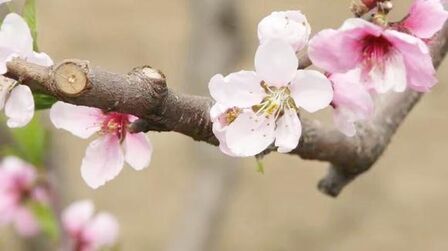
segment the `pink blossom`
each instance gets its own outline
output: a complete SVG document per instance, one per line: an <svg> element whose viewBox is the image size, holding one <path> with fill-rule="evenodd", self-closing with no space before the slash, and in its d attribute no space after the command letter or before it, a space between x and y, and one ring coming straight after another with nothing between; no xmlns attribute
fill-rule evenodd
<svg viewBox="0 0 448 251"><path fill-rule="evenodd" d="M346 73L339 73L333 74L329 77L333 84L334 94L332 105L334 108L333 117L336 127L347 136L351 137L356 134L356 129L355 124L356 122L369 119L373 113L374 107L373 101L367 89L355 79L359 79L360 70L352 70Z"/></svg>
<svg viewBox="0 0 448 251"><path fill-rule="evenodd" d="M32 200L42 203L48 203L43 197L47 198L47 193L43 188L37 187L35 183L37 176L35 169L30 165L15 157L10 156L5 158L0 164L0 225L13 224L17 232L22 236L29 237L36 235L40 230L38 223L32 212L28 209L26 204L31 200Z"/></svg>
<svg viewBox="0 0 448 251"><path fill-rule="evenodd" d="M79 137L86 139L96 133L99 135L97 139L90 143L86 150L85 156L82 161L81 170L82 177L89 186L95 189L103 185L107 182L113 179L120 173L125 161L136 170L142 170L150 164L152 152L152 146L144 133L131 134L128 130L130 123L138 119L131 115L112 112L106 113L99 109L89 107L72 105L64 102L57 102L52 107L50 111L50 118L56 128L64 129Z"/></svg>
<svg viewBox="0 0 448 251"><path fill-rule="evenodd" d="M252 156L261 152L274 143L279 152L288 152L297 147L301 134L301 124L297 113L299 106L310 112L315 112L328 106L332 99L333 93L330 81L321 73L311 70L297 70L298 60L292 47L284 41L276 39L267 41L261 44L256 53L255 60L256 71L243 71L232 73L225 77L219 74L214 76L210 81L209 86L210 93L216 102L210 113L213 123L213 130L220 143L220 148L224 153L234 156Z"/></svg>
<svg viewBox="0 0 448 251"><path fill-rule="evenodd" d="M12 13L6 16L0 28L0 74L6 73L6 63L15 57L19 57L40 65L49 66L53 64L52 60L44 53L38 53L33 51L33 41L30 30L26 22L18 14ZM7 125L10 127L22 127L30 122L34 114L34 102L31 90L27 86L21 85L3 80L0 80L0 110L4 108L6 116L8 117Z"/></svg>
<svg viewBox="0 0 448 251"><path fill-rule="evenodd" d="M311 32L311 28L305 16L299 11L282 11L280 12L273 12L268 16L261 20L261 21L258 25L258 36L261 44L273 39L280 39L291 45L295 51L299 51L305 47L308 41Z"/></svg>
<svg viewBox="0 0 448 251"><path fill-rule="evenodd" d="M438 31L440 31L448 18L448 12L444 8L443 4L441 0L415 0L410 10L409 14L402 23L401 26L414 35L420 38L425 39L429 39L433 37Z"/></svg>
<svg viewBox="0 0 448 251"><path fill-rule="evenodd" d="M74 203L64 210L62 217L62 222L64 230L67 233L70 240L71 248L70 250L77 251L92 251L101 250L104 248L111 248L116 244L119 232L119 226L117 220L111 214L102 212L94 216L94 206L92 202L87 200L85 201L81 201Z"/></svg>
<svg viewBox="0 0 448 251"><path fill-rule="evenodd" d="M0 0L0 4L6 3L12 1L10 0Z"/></svg>
<svg viewBox="0 0 448 251"><path fill-rule="evenodd" d="M386 29L358 18L353 18L347 20L339 30L330 29L324 30L311 39L309 46L309 57L315 65L331 73L343 73L358 67L361 72L359 81L363 82L367 87L381 93L391 90L402 92L408 87L414 90L424 92L429 91L436 83L435 72L428 46L419 38L394 30Z"/></svg>

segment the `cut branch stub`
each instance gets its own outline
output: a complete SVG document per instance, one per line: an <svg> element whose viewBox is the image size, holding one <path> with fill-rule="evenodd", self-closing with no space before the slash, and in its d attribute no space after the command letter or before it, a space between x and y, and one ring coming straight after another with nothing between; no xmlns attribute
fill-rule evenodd
<svg viewBox="0 0 448 251"><path fill-rule="evenodd" d="M65 61L55 67L52 73L54 81L53 87L59 95L72 97L81 95L85 90L89 88L90 84L87 76L88 72L88 62L79 60L68 60L70 61Z"/></svg>

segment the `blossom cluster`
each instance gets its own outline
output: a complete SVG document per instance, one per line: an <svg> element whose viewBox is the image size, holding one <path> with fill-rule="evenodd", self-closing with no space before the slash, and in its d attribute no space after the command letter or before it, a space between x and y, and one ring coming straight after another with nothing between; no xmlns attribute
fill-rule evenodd
<svg viewBox="0 0 448 251"><path fill-rule="evenodd" d="M216 102L210 111L214 134L218 138L222 152L232 156L244 157L257 155L272 147L283 153L289 152L298 147L302 129L299 113L302 109L312 114L327 107L333 108L334 125L346 136L356 135L356 122L370 119L375 110L374 101L377 96L390 91L402 92L408 89L421 92L428 92L437 82L428 45L434 36L442 27L448 17L441 0L415 0L406 18L396 23L378 22L355 18L347 19L339 29L327 29L319 32L310 39L311 27L306 17L299 11L273 12L258 24L258 34L259 45L255 53L254 66L255 70L234 72L225 76L218 74L212 77L209 83L210 94ZM106 111L100 109L56 102L51 109L50 118L56 128L64 129L81 138L97 137L89 144L81 165L81 175L90 187L97 188L116 177L126 163L136 170L142 170L151 163L152 145L144 133L130 133L129 127L137 118L132 115ZM6 15L0 30L0 74L6 73L6 63L16 57L45 66L50 66L54 63L47 54L34 51L32 33L23 18L14 13ZM0 85L0 109L5 109L8 127L22 127L30 121L34 113L34 101L30 88L17 82L1 80ZM310 61L323 72L313 70L299 70L299 61L296 54L307 49ZM369 8L373 8L380 1L362 1Z"/></svg>
<svg viewBox="0 0 448 251"><path fill-rule="evenodd" d="M448 13L440 0L416 0L404 21L393 24L369 22L361 18L347 19L339 29L327 29L319 32L309 41L310 27L305 16L299 11L274 12L258 24L258 36L260 44L255 55L255 71L242 71L223 76L219 74L211 78L209 85L210 94L216 102L209 112L213 123L213 131L220 143L221 151L231 156L251 156L259 154L270 147L276 147L278 152L289 152L297 147L301 136L301 124L298 115L298 107L310 112L315 112L329 105L333 108L334 125L345 135L353 137L356 133L356 122L370 119L374 111L374 101L377 96L390 91L401 92L410 89L420 92L428 92L437 82L428 44L437 32L441 29L448 17ZM296 53L308 45L308 55L313 64L324 71L324 74L311 70L297 70L298 64ZM370 5L376 5L378 1L364 1Z"/></svg>
<svg viewBox="0 0 448 251"><path fill-rule="evenodd" d="M32 211L32 203L36 203L49 204L49 197L48 192L44 185L40 184L39 185L37 173L34 167L18 158L10 156L3 159L0 165L0 226L4 225L13 224L17 232L21 235L26 237L36 235L40 230L38 222Z"/></svg>
<svg viewBox="0 0 448 251"><path fill-rule="evenodd" d="M36 206L45 207L50 207L52 201L49 186L44 179L40 179L35 167L17 157L9 156L4 158L0 164L0 226L13 225L15 230L19 235L27 238L36 236L42 231L42 227L35 210ZM114 216L108 213L100 213L94 217L94 207L92 202L88 201L80 201L73 204L64 210L61 217L62 225L64 231L69 238L69 250L92 251L100 250L105 247L111 247L115 245L117 241L119 228L118 223Z"/></svg>

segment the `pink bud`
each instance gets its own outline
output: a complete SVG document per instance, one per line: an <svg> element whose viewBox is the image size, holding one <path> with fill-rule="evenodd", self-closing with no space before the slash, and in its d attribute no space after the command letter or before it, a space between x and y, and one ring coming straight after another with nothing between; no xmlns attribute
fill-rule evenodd
<svg viewBox="0 0 448 251"><path fill-rule="evenodd" d="M361 0L364 5L370 9L375 8L377 4L378 0Z"/></svg>

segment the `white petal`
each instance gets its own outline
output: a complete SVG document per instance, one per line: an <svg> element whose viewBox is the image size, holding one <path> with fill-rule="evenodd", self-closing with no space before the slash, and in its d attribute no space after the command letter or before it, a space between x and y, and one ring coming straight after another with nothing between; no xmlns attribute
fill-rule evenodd
<svg viewBox="0 0 448 251"><path fill-rule="evenodd" d="M0 0L0 4L6 3L12 1L10 0Z"/></svg>
<svg viewBox="0 0 448 251"><path fill-rule="evenodd" d="M7 68L6 63L10 61L13 58L18 56L16 53L9 48L0 47L0 74L4 75L7 71Z"/></svg>
<svg viewBox="0 0 448 251"><path fill-rule="evenodd" d="M242 113L235 119L235 121L228 126L226 132L226 142L229 149L235 156L247 157L248 156L253 156L263 151L271 144L272 144L275 138L275 122L271 115L268 119L264 115L258 116L250 110Z"/></svg>
<svg viewBox="0 0 448 251"><path fill-rule="evenodd" d="M33 41L30 30L25 20L20 16L14 13L9 13L5 18L1 26L0 35L0 46L1 50L6 49L12 50L20 55L30 55L33 50Z"/></svg>
<svg viewBox="0 0 448 251"><path fill-rule="evenodd" d="M219 74L214 76L209 83L209 90L211 95L217 102L230 107L234 107L234 106L243 108L250 107L259 103L260 103L263 98L264 94L263 90L260 85L260 81L254 72L248 71L239 71L241 72L232 73L225 77Z"/></svg>
<svg viewBox="0 0 448 251"><path fill-rule="evenodd" d="M106 213L99 213L86 228L84 233L84 237L91 242L95 250L97 250L103 247L107 247L112 246L116 243L118 237L119 231L119 225L115 217L110 214Z"/></svg>
<svg viewBox="0 0 448 251"><path fill-rule="evenodd" d="M369 74L371 78L372 84L378 93L384 93L393 90L397 92L402 92L406 89L407 83L406 66L403 58L400 53L396 52L389 56L384 64L384 69L378 67L374 67Z"/></svg>
<svg viewBox="0 0 448 251"><path fill-rule="evenodd" d="M277 122L276 135L275 146L278 147L277 151L281 153L286 153L296 148L299 142L302 131L301 123L296 112L291 109L287 109L282 117L279 118Z"/></svg>
<svg viewBox="0 0 448 251"><path fill-rule="evenodd" d="M72 204L66 209L62 212L62 223L65 230L70 234L76 234L83 230L84 228L92 218L94 211L94 207L93 203L89 200L82 200L84 201L79 201Z"/></svg>
<svg viewBox="0 0 448 251"><path fill-rule="evenodd" d="M291 45L294 49L296 51L303 49L308 41L311 32L311 28L305 16L299 11L283 11L281 12L273 12L268 16L262 19L258 26L258 36L261 44L273 39L279 39L284 41Z"/></svg>
<svg viewBox="0 0 448 251"><path fill-rule="evenodd" d="M32 120L34 113L34 99L31 91L29 87L24 85L18 85L11 91L10 95L7 99L5 106L5 113L8 118L7 124L9 128L13 128L22 127L26 125Z"/></svg>
<svg viewBox="0 0 448 251"><path fill-rule="evenodd" d="M70 132L76 136L83 138L88 138L96 132L100 130L104 119L104 115L100 109L83 106L78 106L58 101L52 107L50 111L50 118L55 127L59 129L64 129Z"/></svg>
<svg viewBox="0 0 448 251"><path fill-rule="evenodd" d="M45 53L38 53L34 52L30 55L32 56L27 57L27 61L32 63L44 66L49 66L53 65L53 62L51 58Z"/></svg>
<svg viewBox="0 0 448 251"><path fill-rule="evenodd" d="M333 98L333 91L331 81L321 73L317 71L311 70L299 70L296 75L290 86L291 94L295 101L296 105L303 108L309 112L315 112L328 106Z"/></svg>
<svg viewBox="0 0 448 251"><path fill-rule="evenodd" d="M127 133L124 141L125 147L125 159L128 164L136 170L141 170L149 166L151 159L153 148L149 140L145 134L141 133L133 134Z"/></svg>
<svg viewBox="0 0 448 251"><path fill-rule="evenodd" d="M271 40L266 42L259 46L256 53L255 58L255 64L256 72L260 79L268 82L268 85L285 86L293 79L296 71L298 67L298 60L296 55L293 49L290 45L283 41L279 40Z"/></svg>
<svg viewBox="0 0 448 251"><path fill-rule="evenodd" d="M10 79L0 76L0 110L2 110L3 109L6 102L8 96L10 92L11 87L14 83L14 81Z"/></svg>
<svg viewBox="0 0 448 251"><path fill-rule="evenodd" d="M82 162L81 171L82 176L85 181L91 188L95 189L103 185L107 182L115 178L120 172L124 163L124 158L118 137L108 134L97 139L89 144Z"/></svg>

